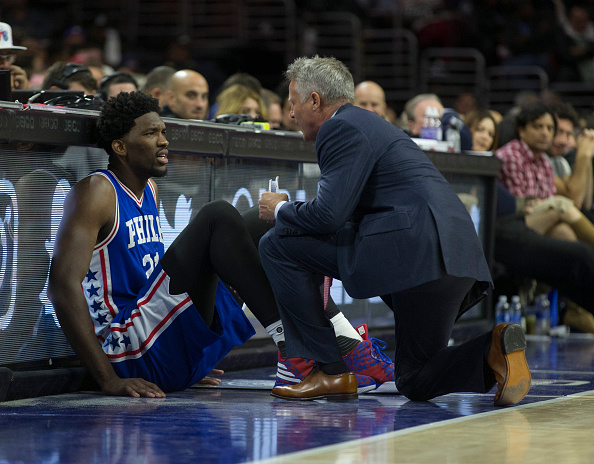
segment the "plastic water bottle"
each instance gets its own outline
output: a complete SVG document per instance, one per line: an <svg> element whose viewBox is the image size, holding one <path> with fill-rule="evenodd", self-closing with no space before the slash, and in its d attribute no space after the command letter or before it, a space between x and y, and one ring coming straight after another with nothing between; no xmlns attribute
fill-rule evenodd
<svg viewBox="0 0 594 464"><path fill-rule="evenodd" d="M464 123L460 119L456 117L452 117L449 122L449 126L446 132L446 140L448 144L448 151L456 153L461 153L461 137L460 132L462 128Z"/></svg>
<svg viewBox="0 0 594 464"><path fill-rule="evenodd" d="M427 107L426 109L422 127L421 128L421 138L425 139L442 140L442 132L441 121L439 115L439 111L437 107Z"/></svg>
<svg viewBox="0 0 594 464"><path fill-rule="evenodd" d="M497 326L502 323L509 322L510 319L509 306L506 295L500 295L497 303L495 307L495 320Z"/></svg>
<svg viewBox="0 0 594 464"><path fill-rule="evenodd" d="M522 325L522 315L523 311L522 309L522 305L520 301L520 297L518 295L514 295L511 299L510 310L510 323Z"/></svg>
<svg viewBox="0 0 594 464"><path fill-rule="evenodd" d="M540 294L537 298L535 306L536 306L536 317L535 324L534 333L538 335L546 335L549 333L550 323L550 303L546 294Z"/></svg>
<svg viewBox="0 0 594 464"><path fill-rule="evenodd" d="M559 316L558 318L559 310L559 299L557 290L551 290L548 295L549 303L550 301L550 328L555 327L559 325Z"/></svg>

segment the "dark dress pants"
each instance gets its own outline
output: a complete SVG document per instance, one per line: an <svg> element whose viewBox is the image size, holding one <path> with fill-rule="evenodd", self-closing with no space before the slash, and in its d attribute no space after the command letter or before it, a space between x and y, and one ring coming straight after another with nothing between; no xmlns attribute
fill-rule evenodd
<svg viewBox="0 0 594 464"><path fill-rule="evenodd" d="M447 344L463 298L474 283L474 279L446 276L442 279L382 297L394 312L395 320L396 350L395 356L396 382L399 391L411 399L424 400L452 392L486 392L495 384L494 376L485 363L491 343L491 332L456 347L448 347ZM259 248L263 266L272 285L286 333L287 356L302 357L326 363L336 362L341 359L333 330L323 311L323 304L319 289L324 275L339 279L337 260L336 236L279 236L272 229L261 239Z"/></svg>
<svg viewBox="0 0 594 464"><path fill-rule="evenodd" d="M394 357L396 385L400 393L413 400L426 400L452 392L486 392L495 384L495 378L486 361L491 344L491 331L457 346L447 346L462 300L475 281L471 278L446 276L438 280L429 282L382 298L394 312L396 349Z"/></svg>

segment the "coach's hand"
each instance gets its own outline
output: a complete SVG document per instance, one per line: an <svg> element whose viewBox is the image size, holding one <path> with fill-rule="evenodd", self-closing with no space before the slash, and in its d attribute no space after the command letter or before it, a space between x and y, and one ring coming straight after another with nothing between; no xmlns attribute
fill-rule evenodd
<svg viewBox="0 0 594 464"><path fill-rule="evenodd" d="M259 201L259 217L264 220L268 222L275 222L275 217L274 213L277 204L282 201L288 201L288 197L286 193L280 193L264 192L261 197Z"/></svg>

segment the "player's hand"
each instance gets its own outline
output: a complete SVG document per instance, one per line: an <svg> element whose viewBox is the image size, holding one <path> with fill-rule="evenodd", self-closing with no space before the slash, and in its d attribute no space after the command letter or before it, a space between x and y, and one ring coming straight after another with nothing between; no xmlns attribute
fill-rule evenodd
<svg viewBox="0 0 594 464"><path fill-rule="evenodd" d="M102 390L104 394L114 396L123 396L157 398L163 398L167 395L156 385L143 379L138 378L122 379L118 377L107 382L103 385Z"/></svg>
<svg viewBox="0 0 594 464"><path fill-rule="evenodd" d="M223 372L225 371L217 369L213 369L208 376L204 377L203 379L198 382L198 384L205 385L217 386L221 383L221 379L211 376L219 376L225 373Z"/></svg>
<svg viewBox="0 0 594 464"><path fill-rule="evenodd" d="M10 68L13 86L14 89L24 90L28 89L29 85L29 81L26 73L24 69L20 67L15 65L11 65Z"/></svg>
<svg viewBox="0 0 594 464"><path fill-rule="evenodd" d="M259 201L259 217L264 220L268 222L275 222L275 217L274 213L277 204L282 201L288 201L288 195L285 193L280 193L264 192L261 197Z"/></svg>

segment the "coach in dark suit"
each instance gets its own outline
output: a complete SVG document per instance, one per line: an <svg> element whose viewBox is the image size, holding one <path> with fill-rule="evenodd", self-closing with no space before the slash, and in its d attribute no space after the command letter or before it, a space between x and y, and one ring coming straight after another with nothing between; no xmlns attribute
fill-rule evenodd
<svg viewBox="0 0 594 464"><path fill-rule="evenodd" d="M394 312L396 336L395 368L397 389L411 399L424 400L448 393L464 391L486 392L497 382L499 386L494 402L499 405L516 403L524 397L530 387L530 373L524 356L525 338L520 326L502 325L476 339L455 347L447 347L455 319L483 298L491 285L491 277L479 240L467 211L447 182L416 144L400 130L371 112L353 106L354 88L352 75L339 60L317 57L296 59L287 72L291 113L305 140L315 141L321 175L317 197L309 202L286 202L286 194L264 193L259 206L261 218L277 223L260 241L260 252L264 268L271 282L283 321L288 355L317 360L317 368L298 385L273 388L272 395L288 399L356 399L356 382L340 355L333 330L325 317L319 288L324 276L340 279L351 297L366 298L380 295Z"/></svg>

